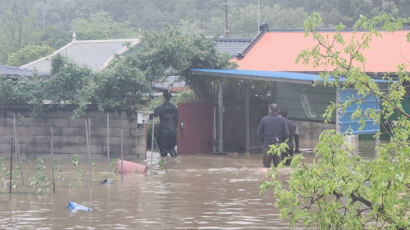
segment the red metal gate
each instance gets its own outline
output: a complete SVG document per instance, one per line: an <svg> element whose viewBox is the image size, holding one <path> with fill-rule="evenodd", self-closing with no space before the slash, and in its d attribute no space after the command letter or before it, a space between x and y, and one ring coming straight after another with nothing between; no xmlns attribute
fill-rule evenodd
<svg viewBox="0 0 410 230"><path fill-rule="evenodd" d="M178 154L205 153L212 152L213 128L213 105L208 103L182 103L178 105L179 122L178 125Z"/></svg>

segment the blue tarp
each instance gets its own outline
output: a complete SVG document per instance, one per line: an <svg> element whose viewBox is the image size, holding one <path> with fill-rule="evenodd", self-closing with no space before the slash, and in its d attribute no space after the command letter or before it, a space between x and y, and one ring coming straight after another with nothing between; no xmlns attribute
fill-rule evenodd
<svg viewBox="0 0 410 230"><path fill-rule="evenodd" d="M75 212L79 210L81 211L85 211L88 212L93 211L93 209L71 201L68 201L68 203L67 207L70 211Z"/></svg>

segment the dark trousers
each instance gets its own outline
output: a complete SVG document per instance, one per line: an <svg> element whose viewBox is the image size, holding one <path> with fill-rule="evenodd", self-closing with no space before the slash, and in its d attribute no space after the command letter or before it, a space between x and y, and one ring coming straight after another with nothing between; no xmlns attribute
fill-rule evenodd
<svg viewBox="0 0 410 230"><path fill-rule="evenodd" d="M275 154L274 155L267 152L270 150L270 147L264 147L263 154L263 167L266 168L271 168L272 160L275 167L282 161L281 156L279 156Z"/></svg>
<svg viewBox="0 0 410 230"><path fill-rule="evenodd" d="M176 157L175 147L176 145L176 133L172 132L162 132L160 131L158 135L158 143L160 151L161 156L165 157L168 153L173 157Z"/></svg>
<svg viewBox="0 0 410 230"><path fill-rule="evenodd" d="M287 151L283 153L282 154L282 161L285 157L289 157L288 158L285 163L285 165L290 165L291 160L294 154L294 147L293 145L289 145L289 149L287 149Z"/></svg>

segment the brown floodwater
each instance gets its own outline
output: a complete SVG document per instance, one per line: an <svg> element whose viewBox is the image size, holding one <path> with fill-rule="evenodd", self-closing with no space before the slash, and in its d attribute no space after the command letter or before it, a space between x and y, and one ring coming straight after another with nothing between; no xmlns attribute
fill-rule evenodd
<svg viewBox="0 0 410 230"><path fill-rule="evenodd" d="M265 177L261 167L261 154L244 155L236 154L220 155L199 154L180 156L176 159L167 159L167 173L160 167L156 166L145 174L125 174L121 181L121 176L106 172L108 167L105 158L101 156L97 158L91 177L92 181L90 187L88 182L87 159L80 159L80 167L85 173L80 177L72 165L70 156L60 156L62 167L60 179L56 181L56 194L52 195L52 191L35 193L26 186L19 186L14 189L10 202L7 186L3 186L0 195L0 229L289 229L288 222L280 220L278 212L273 206L273 198L270 192L260 196L258 186L263 182ZM90 212L78 211L74 213L70 212L67 207L67 201L73 201L95 209ZM29 183L27 174L33 175L36 171L34 160L30 163L26 163L23 172L25 176L25 184ZM99 182L106 178L112 179L114 183L101 185ZM16 184L22 184L17 177ZM43 155L44 160L50 156ZM149 158L146 163L150 165Z"/></svg>
<svg viewBox="0 0 410 230"><path fill-rule="evenodd" d="M70 156L59 156L63 172L55 174L60 178L56 180L56 192L54 196L51 190L35 193L28 185L28 177L36 173L36 164L35 160L25 163L23 173L26 185L14 188L10 201L7 181L0 185L0 229L239 229L290 229L289 223L285 220L280 220L278 211L273 206L273 194L269 191L259 196L259 185L266 179L261 167L262 154L230 154L224 155L196 154L183 156L166 160L167 172L155 164L153 168L148 170L146 174L127 174L123 176L110 173L104 155L93 156L96 160L92 168L91 183L88 182L88 167L86 158L80 159L80 164L83 174L79 173L72 164ZM91 212L70 212L66 205L69 200L93 208ZM283 180L288 177L291 168L286 167L278 171ZM112 184L99 184L105 178L112 179ZM304 153L307 158L312 158L312 152ZM153 163L157 162L159 156L154 154ZM50 169L49 161L46 161L47 173ZM48 155L42 155L43 160L51 157ZM21 184L21 180L17 177L15 183ZM150 166L150 158L144 163ZM8 167L7 159L2 161ZM293 229L305 229L302 227L297 227Z"/></svg>

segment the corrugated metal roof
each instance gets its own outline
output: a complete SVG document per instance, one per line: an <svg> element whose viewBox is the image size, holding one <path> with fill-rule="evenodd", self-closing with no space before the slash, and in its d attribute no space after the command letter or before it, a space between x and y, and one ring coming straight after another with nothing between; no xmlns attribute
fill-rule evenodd
<svg viewBox="0 0 410 230"><path fill-rule="evenodd" d="M227 53L228 54L232 57L234 57L240 53L242 53L246 48L252 40L253 39L241 38L218 38L216 41L216 49L219 53L223 54Z"/></svg>
<svg viewBox="0 0 410 230"><path fill-rule="evenodd" d="M49 75L46 73L42 72L38 72L28 69L11 66L8 66L0 65L0 76L12 77L25 77L30 78L36 75L39 77L46 77Z"/></svg>
<svg viewBox="0 0 410 230"><path fill-rule="evenodd" d="M290 72L268 71L258 70L245 70L229 69L225 70L213 69L192 69L192 75L201 75L221 77L227 77L240 79L259 80L269 81L284 82L304 84L312 84L316 81L322 81L322 79L319 75L315 74L311 74ZM375 82L380 83L386 83L389 81L383 80L375 80ZM339 78L339 81L344 81L344 78ZM331 76L327 80L332 81Z"/></svg>
<svg viewBox="0 0 410 230"><path fill-rule="evenodd" d="M99 71L103 69L116 55L120 55L132 47L139 43L139 39L114 39L112 40L88 40L80 41L74 40L47 57L42 58L22 66L22 68L34 69L48 73L51 71L51 61L53 57L59 54L73 61L79 65L88 67L95 71Z"/></svg>
<svg viewBox="0 0 410 230"><path fill-rule="evenodd" d="M368 95L364 96L358 94L356 89L339 89L339 94L338 103L341 104L345 103L347 101L354 99L354 100L344 111L340 111L339 119L337 122L339 126L339 132L344 133L350 130L353 135L368 134L372 134L377 133L380 129L380 124L366 114L366 109L373 109L380 113L380 105L381 101L380 98L373 95ZM357 108L361 108L361 115L360 117L365 119L364 127L361 127L360 118L352 119L352 114L356 112ZM361 103L356 103L359 101Z"/></svg>
<svg viewBox="0 0 410 230"><path fill-rule="evenodd" d="M297 73L283 72L272 71L250 70L239 70L231 69L227 70L209 69L192 69L192 74L197 75L202 75L222 77L226 77L242 79L259 80L272 81L285 82L289 82L305 84L312 84L314 81L322 79L318 76L320 75L310 74Z"/></svg>
<svg viewBox="0 0 410 230"><path fill-rule="evenodd" d="M301 63L296 64L295 61L299 53L303 50L312 47L316 44L312 37L305 37L303 30L279 30L277 31L265 31L259 34L257 39L250 43L248 48L238 58L233 60L239 65L238 69L250 70L259 70L299 72L316 72L325 71L326 69L322 67L314 68L312 64L308 65ZM369 48L363 51L366 61L364 68L366 72L397 72L397 65L402 64L410 64L410 43L406 41L406 36L410 31L410 27L400 31L392 32L381 31L381 37L374 37L371 42ZM341 32L347 44L353 38L353 31ZM319 31L324 37L328 36L331 40L336 31L326 30ZM358 39L364 32L355 32L355 38ZM328 67L330 71L333 67Z"/></svg>

